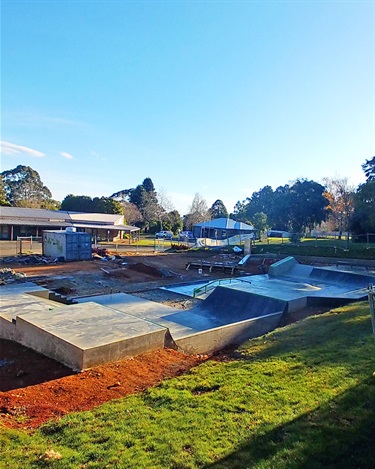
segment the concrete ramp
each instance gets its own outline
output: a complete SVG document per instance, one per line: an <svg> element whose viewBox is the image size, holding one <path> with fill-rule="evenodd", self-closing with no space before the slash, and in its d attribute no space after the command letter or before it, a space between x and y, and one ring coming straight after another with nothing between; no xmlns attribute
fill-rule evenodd
<svg viewBox="0 0 375 469"><path fill-rule="evenodd" d="M219 285L199 306L187 311L176 313L172 316L169 316L169 320L191 328L192 332L172 336L177 346L188 353L212 353L230 345L239 344L249 339L266 333L276 328L286 307L287 303L284 301L233 289Z"/></svg>
<svg viewBox="0 0 375 469"><path fill-rule="evenodd" d="M80 370L167 346L177 348L189 353L211 353L226 347L266 333L277 327L283 314L297 311L312 305L337 306L366 298L368 284L375 283L375 277L345 271L301 265L292 257L272 265L271 274L242 277L215 288L210 295L197 306L189 310L176 309L137 297L122 293L79 299L79 303L67 306L50 301L48 291L28 285L18 288L1 288L0 337L17 341L76 370ZM181 293L187 294L187 286L183 284ZM176 286L170 289L178 292Z"/></svg>
<svg viewBox="0 0 375 469"><path fill-rule="evenodd" d="M354 289L367 288L370 283L374 283L375 277L352 272L343 271L323 268L314 268L310 274L309 277L310 280L318 281L326 283L334 284L345 285Z"/></svg>
<svg viewBox="0 0 375 469"><path fill-rule="evenodd" d="M223 286L219 286L198 306L189 311L208 317L211 317L221 325L227 324L257 317L267 314L284 311L287 304L286 301L257 294L252 292L237 290Z"/></svg>
<svg viewBox="0 0 375 469"><path fill-rule="evenodd" d="M188 310L181 310L123 293L108 295L102 295L91 299L102 305L163 327L167 329L169 333L165 343L190 353L211 353L231 344L240 342L264 333L276 328L287 302L250 294L246 292L238 292L222 287L217 287L209 297L198 306ZM77 300L82 303L90 301L90 297ZM267 318L263 318L265 310Z"/></svg>

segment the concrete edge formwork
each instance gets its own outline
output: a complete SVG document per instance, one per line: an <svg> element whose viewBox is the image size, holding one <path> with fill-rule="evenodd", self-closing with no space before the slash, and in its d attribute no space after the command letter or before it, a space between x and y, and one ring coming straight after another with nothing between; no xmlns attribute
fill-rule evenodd
<svg viewBox="0 0 375 469"><path fill-rule="evenodd" d="M238 345L252 338L258 337L271 331L277 327L284 312L280 311L254 318L195 333L185 337L175 340L177 347L183 352L191 354L210 354L218 351L230 345Z"/></svg>

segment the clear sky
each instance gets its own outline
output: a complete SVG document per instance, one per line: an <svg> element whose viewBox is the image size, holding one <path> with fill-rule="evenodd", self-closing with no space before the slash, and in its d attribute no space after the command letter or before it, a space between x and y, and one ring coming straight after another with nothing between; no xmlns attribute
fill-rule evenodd
<svg viewBox="0 0 375 469"><path fill-rule="evenodd" d="M108 196L117 191L134 187L148 177L167 194L181 214L186 213L195 193L199 192L210 204L221 198L230 212L237 200L242 200L266 185L276 188L298 178L305 178L320 182L323 177L347 177L355 187L366 180L360 165L375 155L375 1L365 1L277 1L180 1L2 0L1 140L2 144L1 171L23 164L36 169L56 200L61 200L68 194L96 196Z"/></svg>

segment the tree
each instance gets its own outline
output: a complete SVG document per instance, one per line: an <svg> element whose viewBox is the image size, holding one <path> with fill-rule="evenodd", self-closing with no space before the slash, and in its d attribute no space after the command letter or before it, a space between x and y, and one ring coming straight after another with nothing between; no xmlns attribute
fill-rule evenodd
<svg viewBox="0 0 375 469"><path fill-rule="evenodd" d="M135 205L141 212L141 210L145 203L146 191L143 186L140 184L133 189L130 189L129 196L129 202Z"/></svg>
<svg viewBox="0 0 375 469"><path fill-rule="evenodd" d="M149 229L153 230L158 228L157 225L162 226L163 220L165 220L167 216L167 210L159 204L158 196L151 178L148 177L143 180L142 184L138 184L135 188L128 189L124 189L113 194L110 197L120 202L124 207L124 201L134 205L138 210L142 217L142 227L147 230ZM139 220L137 224L141 224Z"/></svg>
<svg viewBox="0 0 375 469"><path fill-rule="evenodd" d="M171 231L175 234L176 234L181 230L183 226L183 222L179 212L176 210L172 210L166 215L168 215L166 220L164 223L165 228Z"/></svg>
<svg viewBox="0 0 375 469"><path fill-rule="evenodd" d="M300 180L298 179L290 188L290 196L289 200L290 206L290 221L289 219L290 228L293 232L302 233L307 229L312 229L317 224L319 224L326 219L327 215L328 200L324 197L325 187L316 182L304 179Z"/></svg>
<svg viewBox="0 0 375 469"><path fill-rule="evenodd" d="M151 193L155 193L155 189L152 179L148 177L143 180L142 185L146 192Z"/></svg>
<svg viewBox="0 0 375 469"><path fill-rule="evenodd" d="M248 199L248 205L246 210L247 218L252 219L255 213L262 213L269 214L272 209L274 197L274 193L271 186L268 185L258 191L254 192L253 193L250 199Z"/></svg>
<svg viewBox="0 0 375 469"><path fill-rule="evenodd" d="M375 179L375 156L370 160L366 160L364 164L362 164L362 168L366 176L367 180L367 182L374 181Z"/></svg>
<svg viewBox="0 0 375 469"><path fill-rule="evenodd" d="M4 171L1 173L6 199L12 206L30 208L55 208L59 203L52 199L52 195L49 189L43 183L38 172L28 166L18 165L16 168Z"/></svg>
<svg viewBox="0 0 375 469"><path fill-rule="evenodd" d="M77 196L72 194L68 194L63 200L61 204L61 210L68 211L84 212L91 213L93 212L92 207L92 201L91 197L82 195L83 196Z"/></svg>
<svg viewBox="0 0 375 469"><path fill-rule="evenodd" d="M192 227L194 225L208 219L209 217L208 208L206 200L198 193L196 193L189 209L189 213L186 215L184 225L189 231Z"/></svg>
<svg viewBox="0 0 375 469"><path fill-rule="evenodd" d="M365 235L368 233L375 233L375 180L371 180L366 183L359 186L354 198L354 212L351 218L350 228L353 234L358 235ZM362 241L366 240L364 237Z"/></svg>
<svg viewBox="0 0 375 469"><path fill-rule="evenodd" d="M354 208L354 197L355 191L354 186L350 185L347 178L331 178L327 177L323 179L323 181L326 187L324 194L330 204L327 207L328 213L328 217L334 222L335 228L339 230L339 239L341 236L343 229L347 229L350 216Z"/></svg>
<svg viewBox="0 0 375 469"><path fill-rule="evenodd" d="M253 221L253 226L261 233L262 233L267 230L267 216L265 213L261 212L255 214L252 221Z"/></svg>
<svg viewBox="0 0 375 469"><path fill-rule="evenodd" d="M130 194L133 189L125 189L120 191L119 191L111 195L110 198L112 198L120 202L128 201Z"/></svg>
<svg viewBox="0 0 375 469"><path fill-rule="evenodd" d="M92 207L93 213L97 213L118 214L123 214L123 209L121 205L118 201L116 201L111 198L101 196L103 197L97 198L99 197L95 197L92 202Z"/></svg>
<svg viewBox="0 0 375 469"><path fill-rule="evenodd" d="M120 203L111 198L105 197L96 197L93 199L88 196L76 196L72 194L68 194L63 200L61 206L61 210L67 211L71 211L91 213L123 214L123 210Z"/></svg>
<svg viewBox="0 0 375 469"><path fill-rule="evenodd" d="M242 201L237 201L237 203L235 204L233 213L230 214L230 218L239 221L249 224L251 224L251 222L247 215L247 206L249 199L249 198L245 200L241 202Z"/></svg>
<svg viewBox="0 0 375 469"><path fill-rule="evenodd" d="M7 199L5 190L3 180L1 174L0 176L0 206L10 206L10 204Z"/></svg>
<svg viewBox="0 0 375 469"><path fill-rule="evenodd" d="M211 219L224 218L228 218L228 212L222 200L219 199L214 202L209 210L210 214Z"/></svg>
<svg viewBox="0 0 375 469"><path fill-rule="evenodd" d="M158 207L156 207L156 214L158 218L160 226L160 230L163 230L163 223L168 224L170 216L170 214L174 209L173 203L172 203L165 190L162 188L158 191L157 195Z"/></svg>
<svg viewBox="0 0 375 469"><path fill-rule="evenodd" d="M136 224L140 224L143 220L143 216L135 205L129 202L125 201L121 203L121 204L123 208L124 217L127 224L132 225Z"/></svg>
<svg viewBox="0 0 375 469"><path fill-rule="evenodd" d="M290 187L287 183L286 185L277 187L274 192L273 198L272 205L270 209L267 213L268 221L269 226L276 230L284 231L288 231L290 228L290 224L292 208L292 203L290 189Z"/></svg>

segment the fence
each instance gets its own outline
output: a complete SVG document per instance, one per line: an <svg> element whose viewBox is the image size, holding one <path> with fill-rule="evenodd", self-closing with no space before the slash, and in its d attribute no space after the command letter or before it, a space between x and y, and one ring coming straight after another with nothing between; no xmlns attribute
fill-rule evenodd
<svg viewBox="0 0 375 469"><path fill-rule="evenodd" d="M18 236L17 238L16 245L16 255L20 254L31 253L35 253L35 251L40 254L41 250L41 244L42 238L40 237L29 236L27 237L22 237Z"/></svg>
<svg viewBox="0 0 375 469"><path fill-rule="evenodd" d="M375 243L375 233L366 233L364 234L358 234L352 235L352 241L354 242L370 244L371 243Z"/></svg>

